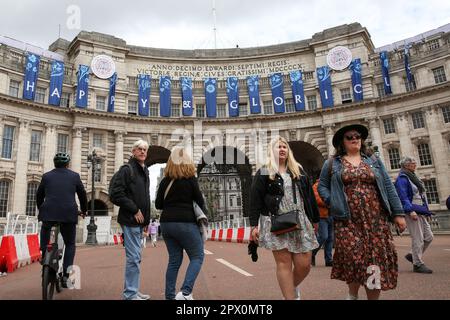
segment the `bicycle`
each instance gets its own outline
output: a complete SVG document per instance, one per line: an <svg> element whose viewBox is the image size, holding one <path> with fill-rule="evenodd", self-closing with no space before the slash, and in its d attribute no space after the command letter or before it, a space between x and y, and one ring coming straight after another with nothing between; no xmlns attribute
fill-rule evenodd
<svg viewBox="0 0 450 320"><path fill-rule="evenodd" d="M63 264L65 249L64 241L60 235L60 224L58 223L52 227L51 236L51 240L47 247L44 257L42 259L42 296L43 300L52 300L56 288L57 293L62 292Z"/></svg>

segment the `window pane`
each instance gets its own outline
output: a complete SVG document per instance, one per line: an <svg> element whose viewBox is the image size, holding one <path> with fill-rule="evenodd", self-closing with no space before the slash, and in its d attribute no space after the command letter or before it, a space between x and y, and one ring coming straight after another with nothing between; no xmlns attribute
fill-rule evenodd
<svg viewBox="0 0 450 320"><path fill-rule="evenodd" d="M382 83L380 83L376 85L377 89L378 97L381 98L386 96L386 94L384 88L384 84Z"/></svg>
<svg viewBox="0 0 450 320"><path fill-rule="evenodd" d="M227 115L226 108L227 105L225 104L218 104L217 107L217 114L218 118L226 118Z"/></svg>
<svg viewBox="0 0 450 320"><path fill-rule="evenodd" d="M37 87L36 89L35 98L35 102L42 103L44 103L45 97L45 88Z"/></svg>
<svg viewBox="0 0 450 320"><path fill-rule="evenodd" d="M93 135L93 147L102 148L103 148L103 134L99 134L95 133Z"/></svg>
<svg viewBox="0 0 450 320"><path fill-rule="evenodd" d="M446 123L450 123L450 106L444 106L446 107L442 107L442 111L445 124Z"/></svg>
<svg viewBox="0 0 450 320"><path fill-rule="evenodd" d="M293 99L285 99L286 111L286 112L290 113L291 112L295 112L295 105Z"/></svg>
<svg viewBox="0 0 450 320"><path fill-rule="evenodd" d="M3 180L1 181L0 182L0 217L5 218L8 210L9 191L10 187L10 182Z"/></svg>
<svg viewBox="0 0 450 320"><path fill-rule="evenodd" d="M65 107L69 107L70 105L69 106L70 100L70 93L63 92L61 96L60 106Z"/></svg>
<svg viewBox="0 0 450 320"><path fill-rule="evenodd" d="M418 146L418 150L420 162L422 166L431 165L432 165L432 160L430 152L429 145L427 144L421 144L419 145Z"/></svg>
<svg viewBox="0 0 450 320"><path fill-rule="evenodd" d="M413 125L414 129L426 128L425 127L425 123L424 119L423 114L422 112L416 112L412 114Z"/></svg>
<svg viewBox="0 0 450 320"><path fill-rule="evenodd" d="M239 116L247 116L248 114L247 103L240 103L239 106Z"/></svg>
<svg viewBox="0 0 450 320"><path fill-rule="evenodd" d="M384 126L385 134L391 134L396 132L395 127L394 120L391 118L387 119L385 119L383 120Z"/></svg>
<svg viewBox="0 0 450 320"><path fill-rule="evenodd" d="M153 117L158 117L159 113L159 103L150 103L150 116Z"/></svg>
<svg viewBox="0 0 450 320"><path fill-rule="evenodd" d="M399 169L400 169L400 163L399 165L400 159L400 154L398 149L396 148L392 148L394 149L389 149L388 153L389 153L390 166L392 170Z"/></svg>
<svg viewBox="0 0 450 320"><path fill-rule="evenodd" d="M2 158L9 159L13 158L12 157L12 151L15 127L11 126L5 125L3 131L2 152Z"/></svg>
<svg viewBox="0 0 450 320"><path fill-rule="evenodd" d="M19 97L19 90L20 82L12 80L10 81L9 94L9 95L15 97Z"/></svg>
<svg viewBox="0 0 450 320"><path fill-rule="evenodd" d="M107 110L106 109L106 97L102 96L97 96L96 99L96 110L103 111Z"/></svg>
<svg viewBox="0 0 450 320"><path fill-rule="evenodd" d="M269 114L273 114L273 112L272 101L270 100L265 100L267 101L263 101L264 109L264 114L268 115Z"/></svg>
<svg viewBox="0 0 450 320"><path fill-rule="evenodd" d="M196 117L201 117L201 118L205 117L205 108L204 104L196 104Z"/></svg>
<svg viewBox="0 0 450 320"><path fill-rule="evenodd" d="M407 78L404 78L404 82L406 91L407 92L415 91L417 89L414 75L411 75L411 82L409 82Z"/></svg>
<svg viewBox="0 0 450 320"><path fill-rule="evenodd" d="M32 161L40 161L40 151L42 135L42 132L32 130L31 141L30 156L29 160Z"/></svg>
<svg viewBox="0 0 450 320"><path fill-rule="evenodd" d="M432 179L428 180L423 180L426 190L427 199L429 204L439 204L440 201L436 183L436 179Z"/></svg>
<svg viewBox="0 0 450 320"><path fill-rule="evenodd" d="M307 96L308 108L308 110L316 110L317 108L317 102L316 95L310 95L312 96Z"/></svg>
<svg viewBox="0 0 450 320"><path fill-rule="evenodd" d="M61 152L66 153L68 150L68 135L66 134L58 134L57 141L57 152L59 153Z"/></svg>
<svg viewBox="0 0 450 320"><path fill-rule="evenodd" d="M137 101L131 100L129 100L128 103L128 114L132 114L136 115L137 113Z"/></svg>
<svg viewBox="0 0 450 320"><path fill-rule="evenodd" d="M346 89L341 89L341 93L342 103L351 103L352 101L352 96L351 92L349 88L344 88Z"/></svg>
<svg viewBox="0 0 450 320"><path fill-rule="evenodd" d="M180 117L180 104L171 104L171 117Z"/></svg>
<svg viewBox="0 0 450 320"><path fill-rule="evenodd" d="M31 216L36 216L37 211L36 202L36 192L38 187L38 183L33 182L28 184L27 192L26 209L26 215Z"/></svg>
<svg viewBox="0 0 450 320"><path fill-rule="evenodd" d="M440 67L432 70L434 75L436 85L447 81L445 73L444 67Z"/></svg>

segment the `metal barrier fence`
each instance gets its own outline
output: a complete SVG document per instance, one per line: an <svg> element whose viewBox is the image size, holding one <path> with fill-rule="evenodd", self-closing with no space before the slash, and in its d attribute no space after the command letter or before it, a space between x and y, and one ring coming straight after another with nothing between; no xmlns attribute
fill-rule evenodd
<svg viewBox="0 0 450 320"><path fill-rule="evenodd" d="M37 217L24 215L18 215L7 212L6 223L0 225L0 236L8 235L21 234L35 234L39 232L39 223Z"/></svg>
<svg viewBox="0 0 450 320"><path fill-rule="evenodd" d="M218 222L213 222L209 223L209 229L224 229L233 228L250 227L249 217L241 217L243 218L239 218L230 220L226 220Z"/></svg>

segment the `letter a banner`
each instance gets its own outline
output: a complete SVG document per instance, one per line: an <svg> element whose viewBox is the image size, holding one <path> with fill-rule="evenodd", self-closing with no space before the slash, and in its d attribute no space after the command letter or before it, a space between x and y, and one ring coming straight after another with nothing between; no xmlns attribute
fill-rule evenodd
<svg viewBox="0 0 450 320"><path fill-rule="evenodd" d="M60 102L62 93L63 82L64 76L64 62L54 60L51 67L50 83L50 87L48 103L49 105L60 106ZM67 106L62 106L65 107Z"/></svg>
<svg viewBox="0 0 450 320"><path fill-rule="evenodd" d="M139 76L138 74L139 95L138 100L139 98L138 105L138 112L140 116L149 116L150 95L151 85L151 79L149 75L140 74Z"/></svg>
<svg viewBox="0 0 450 320"><path fill-rule="evenodd" d="M291 71L290 74L291 83L293 98L295 105L295 106L296 111L304 111L305 109L304 88L304 84L302 78L302 72L300 71Z"/></svg>
<svg viewBox="0 0 450 320"><path fill-rule="evenodd" d="M114 112L115 100L116 87L117 79L117 73L115 72L110 79L110 85L108 101L108 112Z"/></svg>
<svg viewBox="0 0 450 320"><path fill-rule="evenodd" d="M317 68L317 73L319 85L320 94L321 98L322 106L323 109L328 108L330 108L334 106L334 102L332 92L331 82L330 69L328 66L322 66L324 67Z"/></svg>
<svg viewBox="0 0 450 320"><path fill-rule="evenodd" d="M239 95L238 82L238 78L236 77L229 77L227 80L226 90L227 92L229 108L229 116L232 117L238 117L239 115Z"/></svg>
<svg viewBox="0 0 450 320"><path fill-rule="evenodd" d="M259 77L256 75L252 76L247 77L247 84L249 97L251 114L257 114L261 113L261 107L259 93Z"/></svg>
<svg viewBox="0 0 450 320"><path fill-rule="evenodd" d="M280 73L276 73L269 76L272 94L272 99L275 113L284 113L285 111L284 91L284 82L283 75Z"/></svg>
<svg viewBox="0 0 450 320"><path fill-rule="evenodd" d="M381 61L383 78L384 84L384 89L386 94L392 94L389 71L389 62L388 55L387 51L384 51L380 53L380 57Z"/></svg>
<svg viewBox="0 0 450 320"><path fill-rule="evenodd" d="M192 78L183 77L181 78L181 82L182 88L181 86L182 94L183 116L192 116L193 114L193 110L192 83Z"/></svg>
<svg viewBox="0 0 450 320"><path fill-rule="evenodd" d="M160 77L159 87L160 95L160 116L165 117L170 117L171 113L171 80L169 76L164 76Z"/></svg>
<svg viewBox="0 0 450 320"><path fill-rule="evenodd" d="M23 94L23 98L29 100L34 100L35 96L37 81L39 70L40 56L28 52L27 60L25 68L24 81Z"/></svg>
<svg viewBox="0 0 450 320"><path fill-rule="evenodd" d="M351 76L353 89L354 101L359 102L363 100L363 96L362 77L362 72L361 74L362 68L361 61L359 58L353 60L350 66Z"/></svg>
<svg viewBox="0 0 450 320"><path fill-rule="evenodd" d="M83 65L79 65L78 76L77 86L76 107L82 108L86 108L88 103L88 97L89 75L89 66Z"/></svg>
<svg viewBox="0 0 450 320"><path fill-rule="evenodd" d="M206 78L204 81L205 88L205 92L206 108L207 117L211 118L215 118L217 116L216 107L216 100L217 96L216 83L217 82L215 78Z"/></svg>

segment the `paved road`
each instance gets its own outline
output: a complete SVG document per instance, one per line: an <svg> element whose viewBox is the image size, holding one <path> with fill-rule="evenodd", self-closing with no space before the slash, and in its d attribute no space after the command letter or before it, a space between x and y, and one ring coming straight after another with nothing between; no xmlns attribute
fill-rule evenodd
<svg viewBox="0 0 450 320"><path fill-rule="evenodd" d="M259 259L257 263L253 263L247 253L247 245L241 244L212 242L208 241L205 248L210 254L205 255L205 261L194 291L194 298L206 300L237 300L241 299L260 300L277 300L282 298L275 275L275 266L271 252L266 250L258 249ZM399 237L395 239L399 256L399 277L397 289L382 294L382 299L396 300L401 299L411 300L450 299L450 235L437 236L424 257L428 266L434 270L434 274L428 275L413 273L411 264L402 257L408 252L410 241L408 236ZM55 298L59 300L88 300L121 299L125 258L123 246L110 246L108 247L79 247L77 251L76 262L81 268L81 290L65 290ZM0 300L11 299L41 299L40 274L40 264L33 264L0 278ZM303 299L312 300L342 300L346 295L346 287L343 282L330 279L330 269L324 266L322 251L317 258L317 266L312 269L310 274L301 286ZM152 299L159 300L164 299L164 286L165 270L168 257L164 244L161 240L156 248L150 247L144 249L142 265L141 291L152 295ZM188 260L185 255L178 282L180 287ZM240 268L237 272L232 266Z"/></svg>

